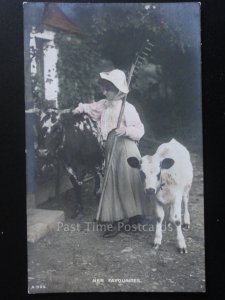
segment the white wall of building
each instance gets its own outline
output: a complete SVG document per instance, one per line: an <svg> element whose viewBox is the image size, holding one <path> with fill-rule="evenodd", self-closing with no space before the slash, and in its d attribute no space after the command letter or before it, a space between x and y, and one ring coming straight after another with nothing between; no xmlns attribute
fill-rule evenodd
<svg viewBox="0 0 225 300"><path fill-rule="evenodd" d="M39 32L35 32L35 28L30 35L30 47L33 47L33 49L37 49L37 42L39 38L43 43L43 65L44 87L45 90L44 93L46 100L52 100L56 102L56 107L58 107L58 91L59 93L58 78L56 69L56 65L58 58L58 50L55 46L54 40L55 34L54 32L49 30L45 30L41 33ZM35 75L38 71L37 64L37 59L35 55L31 62L31 74Z"/></svg>
<svg viewBox="0 0 225 300"><path fill-rule="evenodd" d="M45 96L46 100L56 100L57 103L57 98L59 90L58 85L58 78L56 70L56 65L58 58L58 50L56 49L53 41L50 41L46 43L46 47L44 49L44 69L45 89ZM58 106L58 102L56 105Z"/></svg>

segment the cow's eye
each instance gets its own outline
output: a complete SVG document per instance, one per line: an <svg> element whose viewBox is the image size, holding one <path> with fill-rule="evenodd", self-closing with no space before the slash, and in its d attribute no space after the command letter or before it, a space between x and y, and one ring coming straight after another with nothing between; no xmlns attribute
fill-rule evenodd
<svg viewBox="0 0 225 300"><path fill-rule="evenodd" d="M146 178L146 175L145 174L141 169L140 173L140 177L142 182L144 182Z"/></svg>
<svg viewBox="0 0 225 300"><path fill-rule="evenodd" d="M159 182L160 178L160 171L157 175L157 179Z"/></svg>

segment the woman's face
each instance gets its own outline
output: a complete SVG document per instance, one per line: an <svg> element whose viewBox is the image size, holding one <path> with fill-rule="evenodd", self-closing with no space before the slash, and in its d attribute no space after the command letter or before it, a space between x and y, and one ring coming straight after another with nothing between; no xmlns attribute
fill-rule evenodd
<svg viewBox="0 0 225 300"><path fill-rule="evenodd" d="M103 93L105 96L107 100L112 101L113 101L118 93L117 91L109 90L104 90Z"/></svg>
<svg viewBox="0 0 225 300"><path fill-rule="evenodd" d="M110 82L105 80L101 85L102 91L104 95L108 101L113 101L115 99L119 92L117 88Z"/></svg>

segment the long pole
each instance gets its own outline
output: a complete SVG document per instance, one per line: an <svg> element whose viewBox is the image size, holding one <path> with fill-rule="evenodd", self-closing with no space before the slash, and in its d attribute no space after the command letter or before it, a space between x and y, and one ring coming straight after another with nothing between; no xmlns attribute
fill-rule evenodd
<svg viewBox="0 0 225 300"><path fill-rule="evenodd" d="M112 164L112 160L114 153L116 145L117 140L117 136L114 136L113 144L112 147L109 160L107 166L106 175L105 173L103 184L101 196L99 203L96 220L99 221L100 211L101 213L102 204L105 192L108 179L111 165ZM121 123L125 107L127 97L127 93L123 98L121 108L117 124L117 129L120 128ZM136 63L132 64L129 74L128 81L128 87L129 87L131 80L135 68L135 64Z"/></svg>

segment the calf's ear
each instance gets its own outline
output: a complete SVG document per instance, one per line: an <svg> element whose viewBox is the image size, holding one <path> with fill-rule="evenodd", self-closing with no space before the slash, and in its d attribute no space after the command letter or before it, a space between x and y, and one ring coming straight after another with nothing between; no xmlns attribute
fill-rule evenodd
<svg viewBox="0 0 225 300"><path fill-rule="evenodd" d="M141 165L140 161L135 157L129 157L127 160L128 164L133 168L135 168L140 169Z"/></svg>
<svg viewBox="0 0 225 300"><path fill-rule="evenodd" d="M161 163L161 169L168 169L172 167L175 162L173 159L169 158L165 158Z"/></svg>

